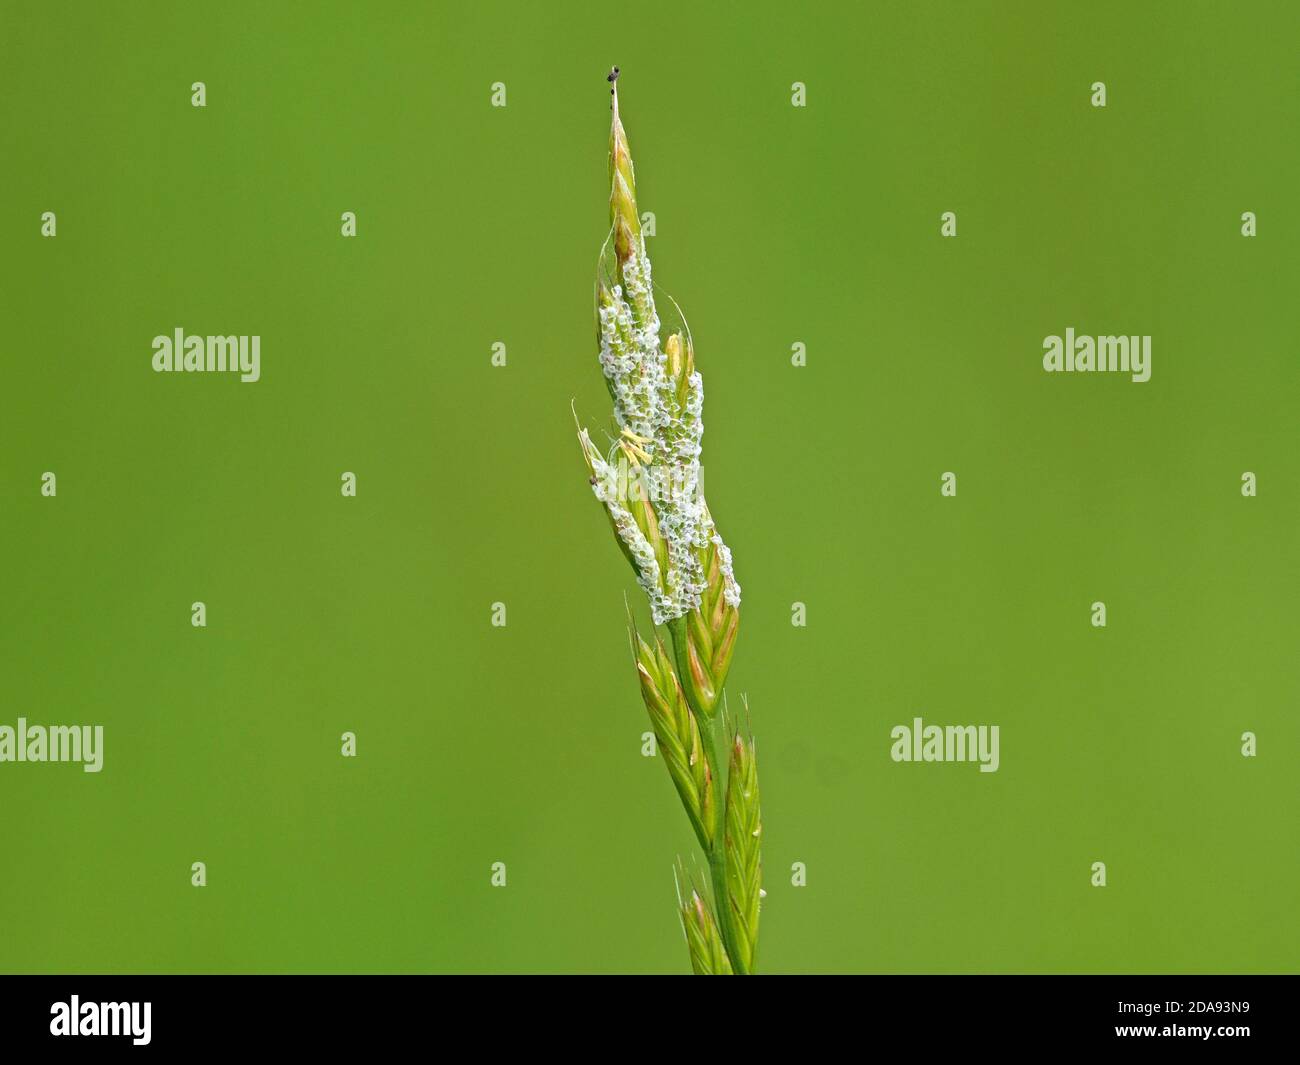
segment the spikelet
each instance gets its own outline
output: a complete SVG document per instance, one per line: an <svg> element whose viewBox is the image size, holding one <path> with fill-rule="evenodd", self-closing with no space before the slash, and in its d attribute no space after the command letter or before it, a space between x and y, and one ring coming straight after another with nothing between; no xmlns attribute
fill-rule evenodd
<svg viewBox="0 0 1300 1065"><path fill-rule="evenodd" d="M733 971L721 933L708 902L693 884L680 860L677 872L679 915L687 944L693 972L697 975L732 975ZM681 888L683 881L688 884L688 891L683 899Z"/></svg>
<svg viewBox="0 0 1300 1065"><path fill-rule="evenodd" d="M761 814L754 742L737 728L732 739L725 805L725 846L728 919L732 936L730 941L736 970L742 973L753 973L759 925L759 915L762 895L761 878Z"/></svg>
<svg viewBox="0 0 1300 1065"><path fill-rule="evenodd" d="M698 722L690 710L674 670L671 657L657 636L653 645L644 640L632 625L631 636L643 700L649 713L659 750L701 846L707 853L712 849L717 821L713 770L704 751Z"/></svg>

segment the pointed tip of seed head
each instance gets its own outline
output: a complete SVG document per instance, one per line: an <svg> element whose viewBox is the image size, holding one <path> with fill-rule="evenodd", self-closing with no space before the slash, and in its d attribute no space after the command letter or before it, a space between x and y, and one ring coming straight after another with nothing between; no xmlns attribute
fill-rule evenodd
<svg viewBox="0 0 1300 1065"><path fill-rule="evenodd" d="M610 216L616 255L620 265L628 259L639 245L641 233L639 216L637 212L634 172L629 145L619 114L616 84L619 68L614 67L607 78L616 86L612 90L609 166L611 190L610 199Z"/></svg>

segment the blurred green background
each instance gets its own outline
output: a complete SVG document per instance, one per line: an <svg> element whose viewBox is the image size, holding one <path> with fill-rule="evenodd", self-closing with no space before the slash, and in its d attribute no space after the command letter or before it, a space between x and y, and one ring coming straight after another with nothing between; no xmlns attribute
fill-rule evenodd
<svg viewBox="0 0 1300 1065"><path fill-rule="evenodd" d="M647 722L627 656L623 595L637 589L589 490L570 415L606 426L610 405L595 360L590 286L606 223L607 68L616 63L657 279L688 314L707 391L706 486L746 595L730 691L749 693L764 790L766 887L759 966L767 971L1283 971L1298 959L1300 483L1296 430L1298 29L1295 4L283 4L8 4L0 37L0 285L3 722L105 725L105 768L0 764L0 968L7 971L685 971L670 866L693 840L660 761L639 754ZM151 372L151 338L174 330L262 336L262 381ZM1153 379L1043 373L1042 338L1065 331L1153 335ZM935 724L999 724L1002 768L892 763L889 729L918 715ZM357 732L359 757L339 757L343 730ZM1108 603L1109 627L1090 627L1092 601ZM958 474L958 498L939 497L942 472ZM357 472L358 497L340 497L341 472ZM1258 499L1239 494L1244 470L1259 475ZM39 496L43 471L58 473L57 498ZM1258 758L1240 756L1244 730L1258 733ZM1239 235L1245 210L1258 213L1259 237ZM494 861L508 863L508 887L489 886ZM946 210L958 213L958 238L938 234ZM1089 886L1095 860L1107 862L1109 886ZM194 600L207 603L208 628L190 626ZM195 860L207 862L208 887L189 886ZM58 237L40 237L45 210L57 212Z"/></svg>

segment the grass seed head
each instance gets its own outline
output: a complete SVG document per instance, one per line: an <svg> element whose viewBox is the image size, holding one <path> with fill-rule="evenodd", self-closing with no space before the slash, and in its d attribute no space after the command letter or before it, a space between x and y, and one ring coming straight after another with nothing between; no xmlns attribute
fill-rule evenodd
<svg viewBox="0 0 1300 1065"><path fill-rule="evenodd" d="M732 729L725 712L717 716L738 633L740 596L730 552L717 530L702 492L703 383L688 326L670 330L663 343L650 262L638 213L633 162L614 86L612 92L609 160L610 226L596 287L597 339L600 365L611 397L617 434L606 452L595 449L585 428L578 432L593 492L606 511L617 539L650 603L654 624L669 627L672 654L656 632L651 643L642 638L629 618L632 653L642 694L665 765L708 861L716 912L681 869L678 903L693 969L698 975L753 972L761 897L761 823L753 740ZM725 795L717 776L723 760L714 756L715 729L732 735ZM608 79L615 84L619 71L615 66Z"/></svg>
<svg viewBox="0 0 1300 1065"><path fill-rule="evenodd" d="M650 543L648 516L593 479L594 493L606 507L622 545L650 599L655 624L664 624L699 608L714 580L730 608L739 607L740 591L732 570L731 556L716 529L703 496L700 463L703 428L703 386L688 329L675 333L661 345L650 263L638 217L633 162L614 91L612 105L609 168L611 186L610 217L615 256L596 286L599 359L611 396L622 449L638 468L660 543ZM583 448L596 476L589 440L583 434ZM701 655L701 663L713 671L717 665L712 655ZM649 555L655 555L655 568L649 567ZM707 605L711 608L717 596L709 595Z"/></svg>

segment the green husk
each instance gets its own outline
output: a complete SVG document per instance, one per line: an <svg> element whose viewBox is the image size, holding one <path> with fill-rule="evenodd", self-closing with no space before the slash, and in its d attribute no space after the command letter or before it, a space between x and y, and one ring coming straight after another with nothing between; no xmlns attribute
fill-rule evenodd
<svg viewBox="0 0 1300 1065"><path fill-rule="evenodd" d="M699 606L685 614L685 625L674 631L674 640L680 639L682 645L679 650L683 682L692 706L703 715L713 716L722 694L734 651L739 623L739 609L728 604L724 595L717 547L711 543L699 551L702 567L708 579Z"/></svg>
<svg viewBox="0 0 1300 1065"><path fill-rule="evenodd" d="M692 888L687 898L680 903L680 914L683 928L686 938L693 972L697 975L733 975L733 970L717 924L709 907L699 892Z"/></svg>
<svg viewBox="0 0 1300 1065"><path fill-rule="evenodd" d="M761 815L754 741L737 730L733 737L725 803L725 833L727 904L733 937L730 941L735 967L741 973L753 972L758 935L761 898Z"/></svg>
<svg viewBox="0 0 1300 1065"><path fill-rule="evenodd" d="M687 703L666 648L656 634L653 646L642 638L633 623L631 634L642 696L651 720L660 753L702 848L707 852L712 849L717 821L713 770L704 752L698 723Z"/></svg>

